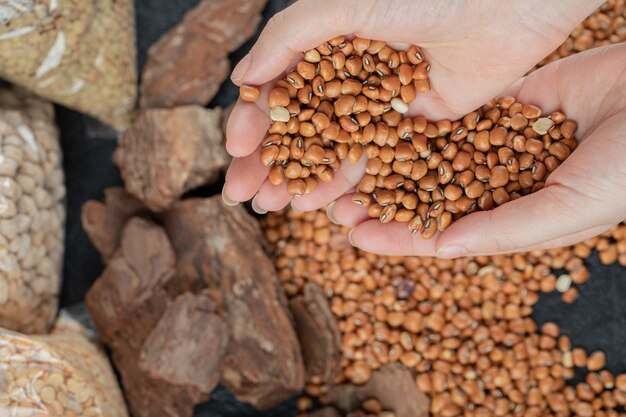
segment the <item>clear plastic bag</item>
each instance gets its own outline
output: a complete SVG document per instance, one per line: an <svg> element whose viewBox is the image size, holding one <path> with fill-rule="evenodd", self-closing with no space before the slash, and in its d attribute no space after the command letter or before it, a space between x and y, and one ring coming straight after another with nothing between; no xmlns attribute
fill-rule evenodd
<svg viewBox="0 0 626 417"><path fill-rule="evenodd" d="M94 116L119 129L124 128L129 123L136 101L137 89L136 55L133 0L5 0L0 3L0 76L51 100Z"/></svg>
<svg viewBox="0 0 626 417"><path fill-rule="evenodd" d="M58 296L64 244L63 238L65 213L64 199L65 191L58 134L54 121L53 106L23 91L4 89L0 91L0 326L25 333L44 333L48 331L57 312Z"/></svg>
<svg viewBox="0 0 626 417"><path fill-rule="evenodd" d="M67 314L62 313L52 334L40 336L28 336L6 330L0 328L0 416L31 417L128 417L127 410L114 374L104 353L91 338L87 330L77 321Z"/></svg>

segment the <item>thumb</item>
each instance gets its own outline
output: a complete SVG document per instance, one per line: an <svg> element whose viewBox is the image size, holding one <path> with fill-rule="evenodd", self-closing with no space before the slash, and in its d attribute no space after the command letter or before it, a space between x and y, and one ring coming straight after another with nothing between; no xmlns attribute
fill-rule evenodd
<svg viewBox="0 0 626 417"><path fill-rule="evenodd" d="M535 193L507 203L491 211L474 213L453 224L437 241L437 257L446 258L474 255L497 254L567 246L603 232L626 218L626 173L622 163L626 150L626 145L615 140L618 132L626 128L626 113L611 118L579 146L574 154L548 178L545 188Z"/></svg>

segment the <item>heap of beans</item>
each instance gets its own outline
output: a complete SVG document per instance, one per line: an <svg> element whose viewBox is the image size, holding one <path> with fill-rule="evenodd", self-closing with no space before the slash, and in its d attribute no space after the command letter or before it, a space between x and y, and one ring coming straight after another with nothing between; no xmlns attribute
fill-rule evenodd
<svg viewBox="0 0 626 417"><path fill-rule="evenodd" d="M571 284L582 284L590 276L581 256L588 256L593 248L599 246L602 261L626 260L626 226L622 224L603 236L569 248L510 255L444 260L422 257L387 257L370 254L353 248L347 240L347 229L331 223L323 211L304 213L291 211L269 214L262 219L265 235L272 248L279 277L288 296L298 295L307 281L316 282L324 288L342 335L343 379L360 385L369 379L372 371L384 364L398 361L417 372L417 382L420 389L431 397L431 411L434 416L541 416L545 415L612 416L624 415L621 407L626 405L626 375L615 376L605 369L605 355L600 351L588 353L572 344L555 323L537 324L530 316L541 292L576 290ZM588 371L583 381L569 385L576 367ZM306 390L312 395L323 395L327 387L309 385ZM557 275L554 270L566 270L565 274Z"/></svg>
<svg viewBox="0 0 626 417"><path fill-rule="evenodd" d="M594 13L577 26L564 43L538 66L542 66L561 58L569 56L575 53L593 48L622 42L626 41L626 0L608 0Z"/></svg>
<svg viewBox="0 0 626 417"><path fill-rule="evenodd" d="M358 193L353 196L354 203L369 206L368 214L384 223L394 221L407 223L412 234L420 232L425 239L431 239L438 230L443 231L455 220L476 210L488 210L543 188L546 177L560 165L578 145L573 137L578 125L567 119L563 113L555 112L542 117L542 110L535 106L518 104L512 96L495 100L455 122L444 120L431 125L422 116L403 120L396 128L401 139L395 146L379 146L368 144L365 149L368 156L367 173L358 185Z"/></svg>
<svg viewBox="0 0 626 417"><path fill-rule="evenodd" d="M291 195L306 195L318 185L316 179L329 183L345 158L354 163L365 153L368 159L366 174L358 186L358 193L352 198L356 204L369 206L369 215L385 223L393 221L406 222L411 233L420 233L426 240L445 229L455 220L476 210L486 210L541 189L547 176L575 149L577 142L573 137L578 125L557 111L543 117L539 107L520 104L510 97L493 100L482 108L454 122L445 119L431 124L424 117L402 118L417 93L429 91L429 64L418 47L412 46L406 51L395 51L381 42L358 38L350 41L340 37L303 54L303 61L271 90L268 98L272 123L262 146L261 157L263 164L271 167L268 180L276 186L288 181L287 189ZM243 99L255 101L260 96L254 87L243 86L240 93Z"/></svg>
<svg viewBox="0 0 626 417"><path fill-rule="evenodd" d="M261 158L264 165L272 167L268 177L272 184L279 185L287 181L290 195L305 195L318 185L314 177L324 182L332 181L344 158L354 163L359 160L367 143L395 146L400 138L394 132L402 118L401 114L408 112L408 104L416 98L417 94L430 91L429 73L430 67L418 47L412 46L406 51L395 51L383 42L359 38L349 40L341 36L303 54L303 59L269 94L270 115L273 122L263 143ZM259 98L259 93L255 87L243 86L240 93L243 100L253 101Z"/></svg>

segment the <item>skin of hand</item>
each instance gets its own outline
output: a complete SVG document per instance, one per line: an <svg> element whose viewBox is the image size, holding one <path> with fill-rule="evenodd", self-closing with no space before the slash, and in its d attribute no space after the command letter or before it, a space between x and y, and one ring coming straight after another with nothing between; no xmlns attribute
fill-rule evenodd
<svg viewBox="0 0 626 417"><path fill-rule="evenodd" d="M601 0L568 2L533 0L522 2L503 2L499 0L444 0L436 2L429 0L344 0L339 2L326 0L301 0L272 18L251 51L235 68L232 78L236 85L258 85L263 93L257 103L238 102L232 112L227 128L227 151L235 157L227 174L223 195L225 202L231 205L253 198L252 208L259 213L281 209L290 202L297 210L314 210L342 196L356 185L364 173L365 159L356 164L344 163L331 184L322 183L310 194L292 199L286 191L286 185L275 187L266 180L269 169L260 163L260 145L270 123L267 97L273 83L292 67L300 52L314 47L333 37L347 33L366 38L385 40L395 48L405 48L410 44L419 44L432 67L430 77L433 91L421 95L412 103L409 115L421 114L432 120L457 118L475 109L507 88L562 42L576 25L601 4ZM422 241L401 248L403 254L424 254L444 256L459 256L476 250L443 240L439 252L434 240ZM398 248L383 248L379 239L370 241L364 228L374 226L367 222L352 234L354 243L374 252L400 253ZM495 250L485 246L485 252L508 250L499 239ZM383 229L386 234L400 232L396 224ZM357 214L344 221L356 226ZM339 200L336 216L342 218Z"/></svg>
<svg viewBox="0 0 626 417"><path fill-rule="evenodd" d="M350 234L351 243L367 251L383 254L433 256L448 258L472 255L487 255L544 249L566 246L600 234L626 218L626 42L617 45L591 50L551 64L521 79L503 94L517 97L520 102L537 104L546 112L561 110L580 125L578 132L579 147L548 177L544 189L489 211L479 212L464 217L430 240L411 235L403 223L382 224L376 219L369 219L367 209L354 205L349 196L343 196L329 207L329 216L332 220L354 228Z"/></svg>

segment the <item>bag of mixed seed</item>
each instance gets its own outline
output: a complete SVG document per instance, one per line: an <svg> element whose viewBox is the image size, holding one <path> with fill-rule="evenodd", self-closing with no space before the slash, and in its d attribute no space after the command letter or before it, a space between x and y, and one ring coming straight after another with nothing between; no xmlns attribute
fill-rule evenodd
<svg viewBox="0 0 626 417"><path fill-rule="evenodd" d="M27 333L44 333L48 331L57 312L58 297L64 244L65 190L58 133L54 123L53 106L21 90L0 89L0 327Z"/></svg>
<svg viewBox="0 0 626 417"><path fill-rule="evenodd" d="M85 328L68 314L62 312L53 332L49 335L27 336L0 328L0 416L57 417L128 417L127 411L122 394L110 365L105 355Z"/></svg>
<svg viewBox="0 0 626 417"><path fill-rule="evenodd" d="M128 124L135 105L137 92L136 55L133 0L5 0L0 2L0 71L0 77L26 88L53 101L94 116L118 129L122 129Z"/></svg>

